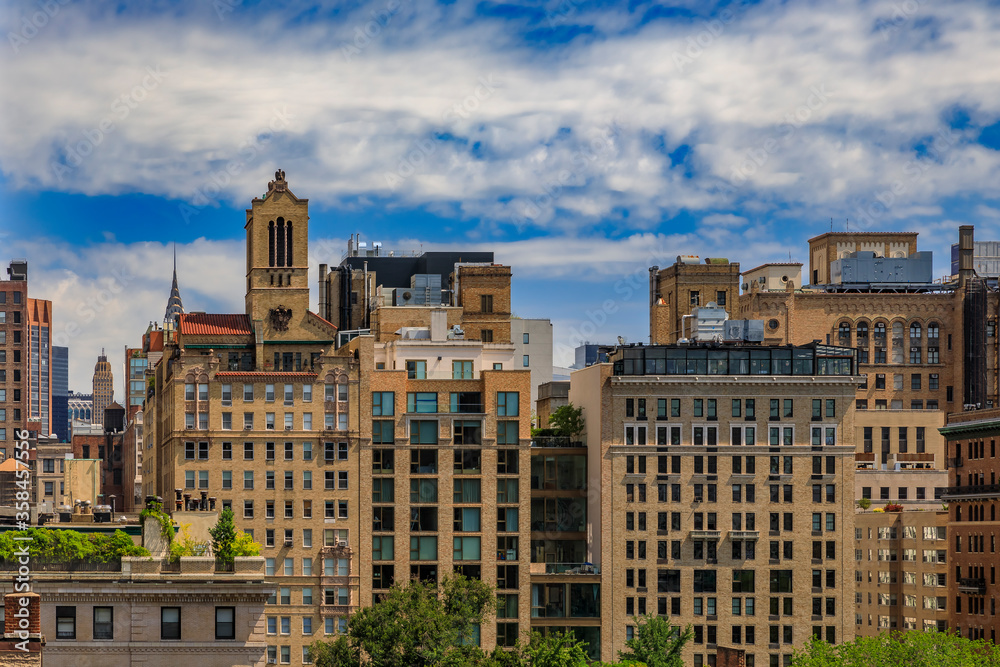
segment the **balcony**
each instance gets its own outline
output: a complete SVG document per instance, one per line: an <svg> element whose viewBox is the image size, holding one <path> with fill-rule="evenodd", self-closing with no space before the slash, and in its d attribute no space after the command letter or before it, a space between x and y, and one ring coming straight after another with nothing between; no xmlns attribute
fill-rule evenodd
<svg viewBox="0 0 1000 667"><path fill-rule="evenodd" d="M537 436L531 440L531 447L575 447L579 448L585 446L584 442L570 439L572 438L565 436Z"/></svg>
<svg viewBox="0 0 1000 667"><path fill-rule="evenodd" d="M960 593L981 594L985 594L986 588L985 578L964 578L958 580L958 589Z"/></svg>
<svg viewBox="0 0 1000 667"><path fill-rule="evenodd" d="M545 563L545 574L600 574L600 566L589 563Z"/></svg>
<svg viewBox="0 0 1000 667"><path fill-rule="evenodd" d="M759 531L753 530L755 531L732 530L729 534L730 539L735 540L755 540L759 539Z"/></svg>
<svg viewBox="0 0 1000 667"><path fill-rule="evenodd" d="M691 530L688 536L692 539L697 539L714 540L718 541L721 537L721 531L717 530Z"/></svg>
<svg viewBox="0 0 1000 667"><path fill-rule="evenodd" d="M970 498L992 495L1000 495L1000 484L992 484L990 485L978 485L949 487L945 488L942 497L944 499L965 497Z"/></svg>

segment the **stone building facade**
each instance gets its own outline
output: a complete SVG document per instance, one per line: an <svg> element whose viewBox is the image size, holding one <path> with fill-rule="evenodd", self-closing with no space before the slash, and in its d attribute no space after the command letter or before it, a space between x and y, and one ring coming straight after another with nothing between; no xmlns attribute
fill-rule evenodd
<svg viewBox="0 0 1000 667"><path fill-rule="evenodd" d="M119 563L101 564L81 563L60 569L36 566L32 572L32 592L41 597L39 627L45 644L40 648L45 667L126 667L137 664L171 667L190 661L208 667L263 667L269 660L264 605L275 589L266 583L263 558L238 558L231 572L217 572L214 558L185 558L176 566L169 566L164 561L129 557ZM12 592L12 579L5 576L0 591ZM11 563L2 565L0 571L9 570Z"/></svg>
<svg viewBox="0 0 1000 667"><path fill-rule="evenodd" d="M586 419L588 556L601 572L601 653L605 661L614 657L634 631L631 617L643 613L666 615L675 624L695 626L695 639L685 650L685 664L712 664L719 647L745 648L746 665L788 664L792 651L813 634L836 643L853 639L853 583L848 576L854 525L854 447L852 441L856 379L853 350L819 346L797 348L795 365L789 348L628 346L611 355L611 362L573 372L569 401L583 408Z"/></svg>

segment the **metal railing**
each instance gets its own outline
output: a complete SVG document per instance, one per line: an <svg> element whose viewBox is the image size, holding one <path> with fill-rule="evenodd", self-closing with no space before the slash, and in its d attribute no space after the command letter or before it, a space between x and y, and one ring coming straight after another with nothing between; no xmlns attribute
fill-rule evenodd
<svg viewBox="0 0 1000 667"><path fill-rule="evenodd" d="M584 441L575 440L566 436L537 436L531 439L531 447L584 447Z"/></svg>
<svg viewBox="0 0 1000 667"><path fill-rule="evenodd" d="M600 574L600 566L589 563L545 563L545 574Z"/></svg>
<svg viewBox="0 0 1000 667"><path fill-rule="evenodd" d="M943 497L963 495L977 495L1000 494L1000 484L993 484L989 485L977 485L950 487L946 487L943 493Z"/></svg>
<svg viewBox="0 0 1000 667"><path fill-rule="evenodd" d="M121 572L121 561L102 563L81 561L61 562L40 562L34 559L31 563L31 570L35 572L68 572L72 573L83 572ZM0 572L17 572L20 564L16 561L0 562Z"/></svg>

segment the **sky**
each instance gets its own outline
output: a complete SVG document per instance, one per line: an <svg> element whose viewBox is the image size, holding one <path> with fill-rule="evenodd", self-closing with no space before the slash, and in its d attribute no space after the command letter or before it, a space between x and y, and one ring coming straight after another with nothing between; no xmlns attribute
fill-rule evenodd
<svg viewBox="0 0 1000 667"><path fill-rule="evenodd" d="M490 250L513 270L513 311L520 316L552 319L557 365L569 365L574 347L583 341L648 340L648 268L671 265L678 254L731 258L747 269L768 261L807 261L807 238L832 230L918 231L920 250L933 250L935 276L949 274L949 248L960 224L975 224L978 240L1000 240L1000 6L987 1L675 2L556 0L489 2L398 0L269 3L233 0L118 2L6 0L0 7L0 83L0 262L25 256L29 262L29 295L54 301L55 343L70 346L70 388L88 392L96 356L106 348L121 399L123 348L137 345L149 322L163 320L175 243L181 295L188 311L243 312L244 211L280 167L295 195L310 199L310 266L339 263L351 233L389 248Z"/></svg>

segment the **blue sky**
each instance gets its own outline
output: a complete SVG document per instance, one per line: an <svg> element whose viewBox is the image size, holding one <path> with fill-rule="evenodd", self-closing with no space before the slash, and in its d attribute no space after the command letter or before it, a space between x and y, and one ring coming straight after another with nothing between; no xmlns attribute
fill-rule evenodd
<svg viewBox="0 0 1000 667"><path fill-rule="evenodd" d="M0 8L0 73L7 92L0 101L0 244L7 257L29 257L32 296L55 301L56 332L71 348L71 387L86 390L99 348L107 348L119 377L123 346L136 343L149 320L161 320L169 288L170 245L177 242L182 294L188 310L242 311L243 210L281 167L296 195L310 198L313 264L338 262L351 232L393 248L489 248L514 271L514 308L518 315L553 319L558 363L570 364L572 347L581 340L645 339L648 266L670 264L678 253L729 257L749 268L765 261L806 261L806 239L833 229L918 230L920 247L935 251L935 274L944 275L958 224L975 224L979 240L1000 240L1000 8L996 2L674 2L434 2L413 0L270 4L244 1L111 3L14 1Z"/></svg>

